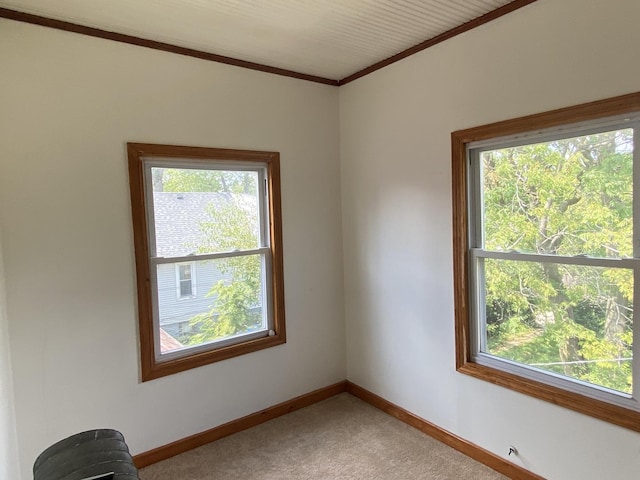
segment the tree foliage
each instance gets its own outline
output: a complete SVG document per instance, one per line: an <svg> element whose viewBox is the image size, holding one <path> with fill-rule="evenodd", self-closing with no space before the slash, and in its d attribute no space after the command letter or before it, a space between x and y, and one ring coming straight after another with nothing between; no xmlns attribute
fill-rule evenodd
<svg viewBox="0 0 640 480"><path fill-rule="evenodd" d="M156 169L161 179L161 187L154 191L176 192L182 193L187 192L216 192L242 194L251 194L255 195L257 186L253 173L239 171L219 170L185 169L167 168L169 169Z"/></svg>
<svg viewBox="0 0 640 480"><path fill-rule="evenodd" d="M574 138L485 152L481 154L484 203L483 218L485 249L495 251L514 251L550 255L616 258L632 256L632 130L619 130ZM495 355L624 392L631 391L632 328L633 276L630 269L569 265L556 263L485 259L484 266L486 295L487 351Z"/></svg>
<svg viewBox="0 0 640 480"><path fill-rule="evenodd" d="M203 240L196 247L198 253L231 252L255 249L259 247L259 215L257 202L258 176L254 171L215 170L178 168L155 168L154 173L154 191L183 193L204 192L219 193L215 201L205 206L207 219L199 225ZM213 265L223 278L213 285L205 295L211 299L210 309L189 318L191 330L179 338L181 342L188 345L197 345L251 331L262 326L262 260L260 255L256 254L201 261Z"/></svg>
<svg viewBox="0 0 640 480"><path fill-rule="evenodd" d="M226 278L215 283L207 295L214 300L211 310L193 317L191 323L198 333L189 338L189 344L197 344L246 332L260 327L263 319L260 311L261 273L261 259L259 255L243 255L215 261L216 267ZM221 208L208 207L211 220L201 225L202 230L206 233L206 241L199 249L204 252L217 251L248 250L258 248L257 234L256 215L249 215L250 205L243 206L241 200L232 200Z"/></svg>

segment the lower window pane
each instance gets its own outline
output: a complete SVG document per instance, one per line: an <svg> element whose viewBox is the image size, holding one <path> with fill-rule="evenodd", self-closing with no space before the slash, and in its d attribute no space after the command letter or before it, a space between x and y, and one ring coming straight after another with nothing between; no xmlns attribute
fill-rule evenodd
<svg viewBox="0 0 640 480"><path fill-rule="evenodd" d="M157 266L157 284L160 348L161 354L166 354L187 348L223 341L249 334L268 330L267 315L264 299L263 260L260 254L194 262L191 280L192 296L176 295L176 289L181 292L184 285L176 285L175 264L161 264Z"/></svg>
<svg viewBox="0 0 640 480"><path fill-rule="evenodd" d="M482 352L540 369L626 393L632 394L633 292L633 271L624 269L504 260L484 259L485 283L485 308L486 322L482 330Z"/></svg>

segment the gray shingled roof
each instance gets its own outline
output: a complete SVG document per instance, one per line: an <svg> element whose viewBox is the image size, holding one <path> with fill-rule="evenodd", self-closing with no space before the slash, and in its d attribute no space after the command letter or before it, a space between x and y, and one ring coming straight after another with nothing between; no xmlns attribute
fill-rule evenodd
<svg viewBox="0 0 640 480"><path fill-rule="evenodd" d="M154 192L154 213L157 256L168 257L185 256L198 253L197 246L206 243L201 227L202 224L211 221L208 209L208 205L222 206L232 202L236 202L246 205L255 204L255 197L250 195L212 192L187 192L183 193L167 192Z"/></svg>

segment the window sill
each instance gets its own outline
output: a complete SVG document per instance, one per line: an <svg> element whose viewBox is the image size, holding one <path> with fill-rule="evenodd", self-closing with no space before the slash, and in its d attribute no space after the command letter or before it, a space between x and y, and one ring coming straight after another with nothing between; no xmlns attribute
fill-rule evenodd
<svg viewBox="0 0 640 480"><path fill-rule="evenodd" d="M285 335L275 335L264 337L253 340L231 345L197 353L187 356L164 361L158 361L151 358L146 358L147 366L142 368L142 373L141 380L144 382L198 367L272 347L286 343Z"/></svg>
<svg viewBox="0 0 640 480"><path fill-rule="evenodd" d="M494 368L468 361L464 361L457 368L458 372L537 398L610 423L632 430L640 432L640 412L572 392L550 385L528 379Z"/></svg>

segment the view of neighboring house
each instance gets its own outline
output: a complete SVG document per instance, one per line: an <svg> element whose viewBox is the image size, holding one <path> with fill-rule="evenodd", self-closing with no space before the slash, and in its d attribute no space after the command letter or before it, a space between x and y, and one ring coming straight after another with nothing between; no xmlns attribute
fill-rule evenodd
<svg viewBox="0 0 640 480"><path fill-rule="evenodd" d="M189 320L197 314L210 311L215 301L215 296L209 296L210 288L221 280L230 279L216 267L215 261L186 262L159 264L157 270L158 300L160 325L164 332L178 341L182 340L193 328ZM207 242L202 226L211 220L207 207L234 201L234 194L207 192L189 192L185 193L165 192L154 192L154 214L157 243L156 252L157 257L182 257L196 254Z"/></svg>

